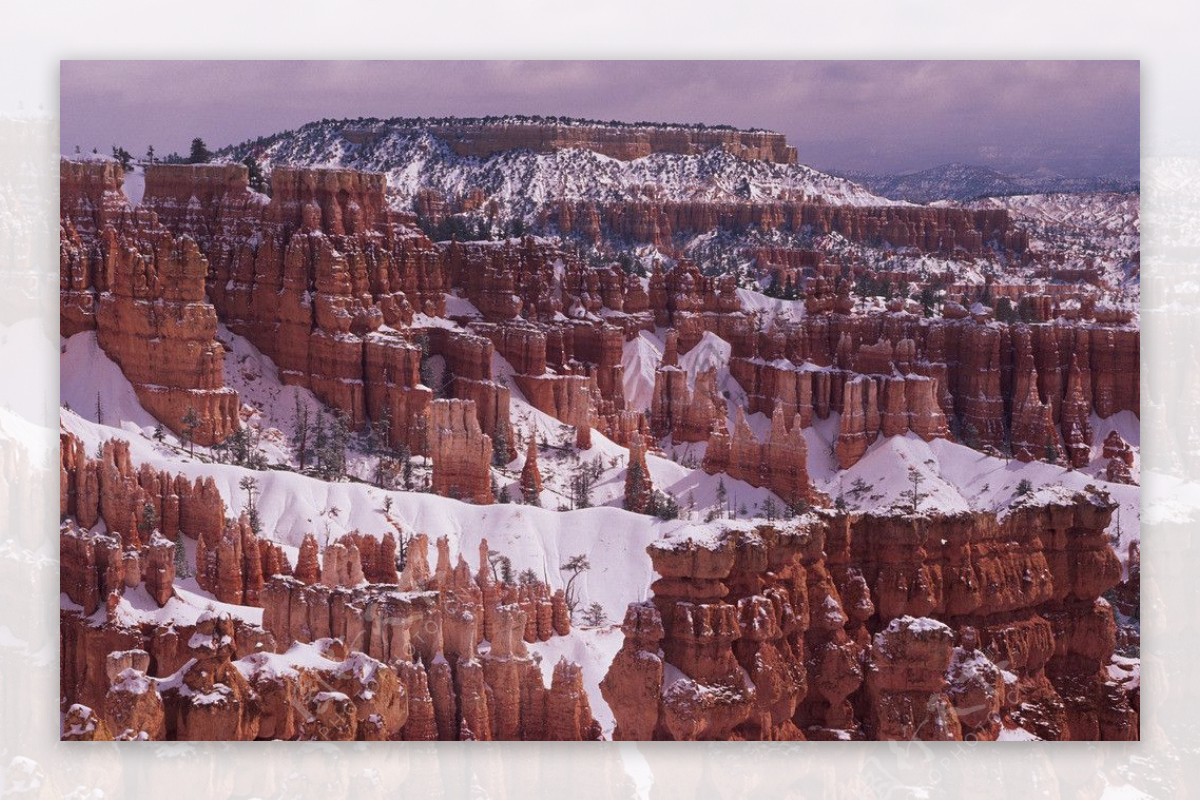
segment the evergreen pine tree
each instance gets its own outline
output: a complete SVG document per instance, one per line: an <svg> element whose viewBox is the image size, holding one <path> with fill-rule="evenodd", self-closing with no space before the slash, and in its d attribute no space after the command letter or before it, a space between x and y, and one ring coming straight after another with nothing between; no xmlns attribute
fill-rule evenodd
<svg viewBox="0 0 1200 801"><path fill-rule="evenodd" d="M189 455L194 456L194 435L195 431L199 426L201 421L196 411L193 407L189 406L186 411L185 415L181 418L181 422L183 429L184 438L189 447Z"/></svg>
<svg viewBox="0 0 1200 801"><path fill-rule="evenodd" d="M193 164L197 164L208 163L212 158L212 154L201 137L195 137L191 143L188 163Z"/></svg>
<svg viewBox="0 0 1200 801"><path fill-rule="evenodd" d="M186 578L192 575L187 559L184 537L182 531L177 534L175 545L175 558L174 563L177 578Z"/></svg>
<svg viewBox="0 0 1200 801"><path fill-rule="evenodd" d="M300 471L305 469L307 460L310 454L309 431L309 410L307 404L302 404L298 395L295 400L294 427L291 442L297 457Z"/></svg>

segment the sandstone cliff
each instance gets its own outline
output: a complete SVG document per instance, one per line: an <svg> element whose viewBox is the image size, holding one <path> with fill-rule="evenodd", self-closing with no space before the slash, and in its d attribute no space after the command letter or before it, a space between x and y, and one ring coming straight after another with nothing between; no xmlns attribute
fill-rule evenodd
<svg viewBox="0 0 1200 801"><path fill-rule="evenodd" d="M1103 533L1113 508L1104 498L1079 494L1067 503L1018 507L1003 521L984 513L932 518L822 517L782 527L761 526L751 531L731 531L713 540L669 539L647 548L658 575L651 603L631 604L624 625L625 641L601 687L617 719L616 738L693 739L870 738L887 739L993 739L1004 720L1049 739L1125 739L1137 736L1137 713L1106 671L1116 643L1112 609L1098 596L1120 580L1120 566Z"/></svg>

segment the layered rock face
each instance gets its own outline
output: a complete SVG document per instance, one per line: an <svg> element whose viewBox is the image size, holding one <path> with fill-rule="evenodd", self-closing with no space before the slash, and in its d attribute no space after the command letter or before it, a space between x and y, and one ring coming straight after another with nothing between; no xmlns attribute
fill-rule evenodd
<svg viewBox="0 0 1200 801"><path fill-rule="evenodd" d="M1103 533L1114 507L1104 498L1079 494L1069 502L1016 508L1003 521L988 513L928 518L824 517L781 528L763 525L751 531L730 531L712 540L668 539L647 548L658 575L651 603L631 604L624 623L625 641L601 687L617 719L617 738L694 739L750 738L994 739L1002 725L1018 725L1047 739L1127 739L1136 737L1138 719L1133 700L1106 673L1116 643L1112 610L1099 595L1120 582L1120 566Z"/></svg>
<svg viewBox="0 0 1200 801"><path fill-rule="evenodd" d="M419 380L420 348L399 334L378 332L382 325L403 328L416 312L443 313L444 296L440 259L430 242L386 209L384 176L345 170L276 168L271 175L271 199L249 190L246 170L242 165L158 166L147 169L144 203L175 231L192 236L209 259L208 294L229 329L246 337L278 365L283 381L308 387L325 402L343 413L353 429L390 414L394 444L417 445L404 439L424 415L431 395Z"/></svg>
<svg viewBox="0 0 1200 801"><path fill-rule="evenodd" d="M190 481L186 477L154 469L146 464L136 467L132 464L127 441L110 440L103 443L97 458L89 458L81 440L64 431L60 435L60 518L74 518L83 528L91 528L101 520L105 521L109 534L121 547L139 549L145 546L150 532L158 530L171 541L181 532L193 538L205 532L219 532L224 525L225 507L212 477Z"/></svg>
<svg viewBox="0 0 1200 801"><path fill-rule="evenodd" d="M458 155L484 158L507 150L524 149L545 153L569 148L590 150L619 160L633 160L657 153L693 155L717 148L743 158L790 164L796 162L796 149L788 145L783 134L766 131L750 131L721 128L687 128L666 126L612 125L582 122L570 124L512 120L498 124L474 123L465 120L410 127L402 123L378 128L349 131L344 135L352 142L367 142L389 133L432 133L447 144Z"/></svg>
<svg viewBox="0 0 1200 801"><path fill-rule="evenodd" d="M223 322L273 359L284 381L305 386L343 415L351 429L389 418L391 443L427 455L429 405L437 389L474 404L480 426L493 439L502 435L512 449L507 389L491 380L491 346L515 364L518 383L537 406L576 427L620 431L623 402L621 367L622 329L592 321L532 325L528 322L576 308L597 311L605 304L645 311L645 291L614 269L591 270L543 240L434 245L386 205L384 176L347 170L276 168L271 175L271 199L251 191L242 165L158 165L148 168L143 205L135 214L160 219L174 235L192 239L193 291L203 300L207 273L207 295ZM77 202L85 187L65 193L65 218L107 219L117 213L120 181L111 175L109 188L99 176L94 199ZM413 325L415 313L444 317L450 286L456 287L493 325L464 318L477 332ZM82 318L79 297L86 297L85 260L64 248L64 320ZM431 357L442 357L449 372L444 388L422 384L422 364Z"/></svg>
<svg viewBox="0 0 1200 801"><path fill-rule="evenodd" d="M1013 251L1022 251L1028 244L1027 234L1013 226L1007 211L903 206L836 206L814 201L769 202L653 201L606 203L564 200L547 212L547 220L557 220L562 234L579 233L599 242L601 234L621 240L649 243L662 248L671 248L673 237L701 235L717 229L740 233L756 229L796 232L805 229L820 234L836 233L852 241L869 245L917 249L924 252L949 254L959 251L978 255L990 242ZM577 228L577 221L587 221L587 225Z"/></svg>
<svg viewBox="0 0 1200 801"><path fill-rule="evenodd" d="M452 565L448 540L438 541L436 568L429 567L429 540L421 534L409 541L404 571L397 571L397 540L389 533L378 539L354 532L319 551L314 536L304 538L294 571L279 545L256 536L246 515L229 521L211 478L193 483L131 462L127 442L106 441L96 459L88 459L79 440L64 432L61 471L61 585L67 599L62 612L62 697L75 709L63 732L68 739L545 739L600 739L578 668L564 661L556 666L549 687L524 644L570 634L570 616L564 594L540 582L506 583L497 578L486 539L481 543L479 569L473 573L461 557ZM176 545L158 532L159 523L172 532L196 537L195 570L198 583L223 603L262 608L262 626L206 611L190 623L180 620L178 600L170 619L141 613L121 598L139 585L162 607L175 595ZM108 534L85 529L78 523L106 525Z"/></svg>
<svg viewBox="0 0 1200 801"><path fill-rule="evenodd" d="M700 373L691 382L687 372L678 367L678 334L670 329L666 336L665 348L661 366L656 370L649 422L651 431L658 437L671 436L674 443L707 441L713 429L714 421L726 418L726 404L716 389L716 369L711 368Z"/></svg>
<svg viewBox="0 0 1200 801"><path fill-rule="evenodd" d="M913 432L927 440L948 436L953 422L959 439L978 445L989 445L1024 459L1062 459L1077 467L1088 463L1092 438L1090 415L1106 417L1120 410L1141 411L1137 383L1116 380L1123 371L1137 374L1139 333L1136 329L1056 325L1010 325L965 319L928 319L900 311L865 317L820 314L747 337L733 336L729 370L747 392L748 411L769 413L782 402L785 413L799 415L802 425L839 413L838 457L843 469L854 464L876 438Z"/></svg>
<svg viewBox="0 0 1200 801"><path fill-rule="evenodd" d="M434 464L432 483L433 492L444 496L468 500L475 503L488 504L493 501L490 468L493 452L492 439L480 429L475 412L475 401L449 400L437 400L432 403L430 413L430 449Z"/></svg>
<svg viewBox="0 0 1200 801"><path fill-rule="evenodd" d="M491 379L492 352L511 361L519 388L536 407L575 427L584 447L594 426L626 445L631 432L648 430L684 442L706 440L722 405L705 373L688 385L666 365L660 373L649 420L625 413L621 356L623 341L657 325L673 327L684 353L710 331L731 344L730 372L747 391L750 412L772 413L781 402L787 419L799 414L803 426L849 407L839 426L839 461L849 467L875 438L913 431L927 439L950 433L1029 458L1060 458L1077 466L1087 460L1090 416L1138 409L1137 385L1114 377L1137 370L1137 330L1107 324L1010 326L973 318L928 320L903 310L851 317L848 297L823 302L820 287L807 296L808 317L764 330L742 307L730 276L707 276L685 261L652 273L647 286L614 266L593 268L544 239L433 245L385 205L383 176L344 170L277 169L270 200L249 190L244 169L236 164L150 168L142 210L122 205L115 167L64 163L63 317L65 327L147 313L145 302L165 280L156 273L110 292L106 277L73 241L120 225L146 228L145 219L199 244L152 248L169 267L183 303L204 319L173 338L210 345L213 319L205 314L202 261L207 261L207 292L222 318L275 360L285 381L306 384L356 426L388 417L393 444L428 453L429 404L437 390L473 402L482 431L513 451L506 388ZM743 213L706 203L705 226L813 225L864 237L895 236L894 244L976 231L984 241L1015 249L1004 213L907 208L802 211L803 204ZM202 438L221 437L232 425L236 400L221 388L219 346L182 344L193 362L170 357L197 385L162 391L129 366L153 411L171 419L186 400L201 407ZM409 325L418 311L442 314L449 287L457 287L485 319L462 318L468 331ZM135 331L115 321L101 341L113 353L129 352ZM422 364L437 356L448 366L445 386L422 385ZM1036 400L1025 377L1036 372Z"/></svg>
<svg viewBox="0 0 1200 801"><path fill-rule="evenodd" d="M734 430L727 432L723 418L715 422L716 430L711 434L703 462L704 471L711 473L724 473L755 486L769 488L789 505L798 506L812 502L818 497L809 480L807 468L807 445L802 432L802 424L798 415L794 417L789 428L782 405L777 405L772 418L771 429L765 442L760 442L747 423L740 407L736 409Z"/></svg>
<svg viewBox="0 0 1200 801"><path fill-rule="evenodd" d="M224 386L222 346L216 341L217 313L204 294L208 265L195 242L186 236L178 238L161 225L154 214L131 210L120 188L124 179L119 166L106 162L81 163L63 161L62 166L60 245L61 314L64 335L95 329L100 347L118 364L134 388L142 405L172 430L205 445L223 441L239 426L237 393Z"/></svg>

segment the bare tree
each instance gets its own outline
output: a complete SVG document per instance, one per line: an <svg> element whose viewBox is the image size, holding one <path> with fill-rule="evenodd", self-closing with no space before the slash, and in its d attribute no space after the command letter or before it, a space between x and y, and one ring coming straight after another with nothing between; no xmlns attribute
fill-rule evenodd
<svg viewBox="0 0 1200 801"><path fill-rule="evenodd" d="M578 554L571 557L567 562L560 566L560 570L566 571L570 574L564 590L564 594L567 607L573 619L578 602L575 584L580 575L589 570L591 566L586 554Z"/></svg>

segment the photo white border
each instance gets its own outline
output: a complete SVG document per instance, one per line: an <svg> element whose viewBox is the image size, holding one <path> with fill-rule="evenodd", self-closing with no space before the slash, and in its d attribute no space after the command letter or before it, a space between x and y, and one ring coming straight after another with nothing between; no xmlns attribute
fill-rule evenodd
<svg viewBox="0 0 1200 801"><path fill-rule="evenodd" d="M1200 664L1200 599L1195 542L1200 470L1194 424L1200 404L1197 310L1200 300L1200 111L1192 79L1200 70L1194 39L1200 8L1180 2L1144 10L1118 2L969 4L939 0L820 5L616 2L581 5L557 2L396 4L373 1L274 4L221 1L177 6L143 1L102 3L51 2L6 7L0 54L0 309L0 700L0 796L51 797L764 797L1193 796L1200 795L1198 685L1191 666ZM1143 148L1143 566L1143 646L1142 741L1138 743L988 744L858 743L357 744L241 743L84 744L59 742L56 494L58 359L53 348L57 329L58 61L79 58L532 58L576 58L1129 58L1142 60Z"/></svg>

